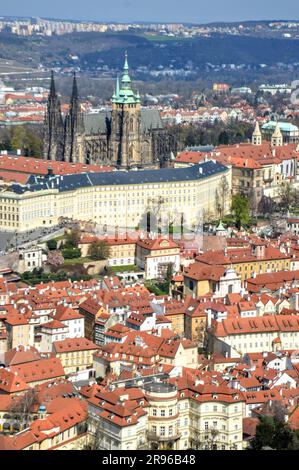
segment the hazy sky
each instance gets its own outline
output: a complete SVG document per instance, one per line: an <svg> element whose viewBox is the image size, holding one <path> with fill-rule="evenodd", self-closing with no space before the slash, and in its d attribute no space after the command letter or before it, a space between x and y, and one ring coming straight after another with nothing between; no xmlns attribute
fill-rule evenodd
<svg viewBox="0 0 299 470"><path fill-rule="evenodd" d="M299 19L299 0L177 0L48 0L10 0L0 5L0 15L34 16L88 20L129 22L136 21L193 22L228 21L259 19Z"/></svg>

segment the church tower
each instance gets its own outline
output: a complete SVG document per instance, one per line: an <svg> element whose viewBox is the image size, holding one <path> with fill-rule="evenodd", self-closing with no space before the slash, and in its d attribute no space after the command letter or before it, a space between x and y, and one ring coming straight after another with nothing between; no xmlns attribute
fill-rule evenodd
<svg viewBox="0 0 299 470"><path fill-rule="evenodd" d="M261 145L262 143L262 136L259 125L258 121L256 121L256 123L254 131L252 135L252 145Z"/></svg>
<svg viewBox="0 0 299 470"><path fill-rule="evenodd" d="M128 58L126 52L121 84L119 84L119 79L117 78L116 88L112 100L112 106L111 127L112 131L110 144L112 160L111 163L119 168L128 169L135 167L142 167L143 164L141 156L140 141L141 109L141 101L138 93L134 93L131 87L131 80L129 74Z"/></svg>
<svg viewBox="0 0 299 470"><path fill-rule="evenodd" d="M81 161L79 154L79 150L78 139L84 134L84 130L83 117L80 108L76 75L74 72L72 94L70 102L70 107L68 115L66 116L65 123L64 151L64 157L65 161L72 162L76 163Z"/></svg>
<svg viewBox="0 0 299 470"><path fill-rule="evenodd" d="M271 143L272 147L274 147L283 146L283 136L280 129L278 121L274 132L271 139Z"/></svg>
<svg viewBox="0 0 299 470"><path fill-rule="evenodd" d="M44 146L43 151L43 158L46 160L55 160L59 161L63 160L64 136L64 128L63 121L61 113L61 108L60 101L56 92L53 72L52 70L51 77L51 81L50 90L48 98L47 108L44 122L43 137Z"/></svg>

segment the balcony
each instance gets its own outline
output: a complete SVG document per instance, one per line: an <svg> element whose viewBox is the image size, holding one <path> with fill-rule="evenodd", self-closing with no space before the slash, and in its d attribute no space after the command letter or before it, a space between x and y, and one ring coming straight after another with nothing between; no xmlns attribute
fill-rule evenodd
<svg viewBox="0 0 299 470"><path fill-rule="evenodd" d="M157 433L149 431L147 434L147 437L149 441L163 442L176 441L181 438L181 433L177 433L173 435L169 436L170 435L158 435Z"/></svg>
<svg viewBox="0 0 299 470"><path fill-rule="evenodd" d="M269 185L273 182L274 178L275 177L269 176L265 176L263 179L263 180L265 184L269 184Z"/></svg>

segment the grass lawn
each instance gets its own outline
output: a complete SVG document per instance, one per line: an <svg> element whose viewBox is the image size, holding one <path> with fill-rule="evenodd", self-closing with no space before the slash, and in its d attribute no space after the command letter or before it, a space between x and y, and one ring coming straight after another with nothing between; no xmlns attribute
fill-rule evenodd
<svg viewBox="0 0 299 470"><path fill-rule="evenodd" d="M55 237L52 239L50 240L60 241L65 239L65 235L61 235L56 237Z"/></svg>
<svg viewBox="0 0 299 470"><path fill-rule="evenodd" d="M64 263L64 267L65 266L80 264L89 263L94 263L95 261L87 257L83 258L79 258L65 259Z"/></svg>
<svg viewBox="0 0 299 470"><path fill-rule="evenodd" d="M121 265L119 266L109 266L108 268L108 272L114 272L112 273L119 272L136 272L141 270L135 265Z"/></svg>

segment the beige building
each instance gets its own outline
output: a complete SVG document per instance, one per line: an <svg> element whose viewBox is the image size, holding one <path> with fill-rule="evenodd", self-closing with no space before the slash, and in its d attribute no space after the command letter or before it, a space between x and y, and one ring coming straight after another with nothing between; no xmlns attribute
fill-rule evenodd
<svg viewBox="0 0 299 470"><path fill-rule="evenodd" d="M217 322L209 331L210 341L210 346L213 352L218 352L229 357L240 357L247 353L251 353L266 352L282 350L294 350L299 348L299 321L296 315L266 315L266 316L246 318L226 319L221 322Z"/></svg>
<svg viewBox="0 0 299 470"><path fill-rule="evenodd" d="M146 239L141 239L137 241L136 258L136 264L144 270L146 279L155 279L161 277L165 277L169 265L172 265L172 273L178 273L180 266L180 248L173 240L164 238L152 239L148 238Z"/></svg>
<svg viewBox="0 0 299 470"><path fill-rule="evenodd" d="M113 237L101 237L101 238L89 236L82 237L77 247L80 248L82 257L89 257L89 250L93 242L100 240L105 242L109 247L109 254L108 265L115 266L119 266L123 265L126 266L135 264L136 240L131 239L127 236Z"/></svg>
<svg viewBox="0 0 299 470"><path fill-rule="evenodd" d="M7 345L8 349L12 349L21 345L33 345L34 341L34 327L30 324L28 319L23 316L25 315L15 314L8 317L5 322L7 334Z"/></svg>
<svg viewBox="0 0 299 470"><path fill-rule="evenodd" d="M167 382L153 381L136 388L113 390L113 392L101 392L94 397L88 399L92 413L94 424L94 434L97 428L100 435L99 444L101 450L134 450L138 449L165 450L207 449L222 450L242 450L242 423L243 413L242 406L244 399L241 393L216 382L209 384L199 380L194 381L181 378ZM133 404L135 408L126 406L127 403Z"/></svg>
<svg viewBox="0 0 299 470"><path fill-rule="evenodd" d="M37 420L33 421L26 429L13 435L0 435L0 450L83 450L87 445L89 438L87 432L87 419L88 417L86 404L83 401L76 398L65 398L65 406L51 414L47 413L46 407L40 409Z"/></svg>
<svg viewBox="0 0 299 470"><path fill-rule="evenodd" d="M98 350L98 346L89 340L85 338L69 338L62 341L54 342L53 346L53 350L57 358L59 358L66 374L70 374L75 373L82 370L88 369L93 367L93 354Z"/></svg>
<svg viewBox="0 0 299 470"><path fill-rule="evenodd" d="M161 218L177 215L179 219L183 216L185 224L197 225L202 212L215 213L215 195L220 183L221 177L226 176L228 183L228 188L225 199L224 213L229 212L231 200L231 169L215 161L211 160L188 168L130 171L122 171L102 173L85 173L78 175L53 176L39 177L33 176L26 187L18 184L3 189L0 195L0 230L15 232L23 232L40 227L51 227L58 223L61 218L70 218L85 221L94 221L101 229L116 228L135 228L141 224L147 212L154 212L158 210Z"/></svg>

